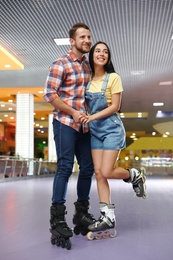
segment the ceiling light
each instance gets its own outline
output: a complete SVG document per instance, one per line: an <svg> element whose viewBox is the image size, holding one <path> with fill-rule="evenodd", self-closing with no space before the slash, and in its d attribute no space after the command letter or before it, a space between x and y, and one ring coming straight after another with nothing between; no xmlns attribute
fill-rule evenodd
<svg viewBox="0 0 173 260"><path fill-rule="evenodd" d="M163 106L165 104L162 102L155 102L154 101L153 106Z"/></svg>
<svg viewBox="0 0 173 260"><path fill-rule="evenodd" d="M171 39L172 41L173 39L173 33Z"/></svg>
<svg viewBox="0 0 173 260"><path fill-rule="evenodd" d="M120 117L123 118L125 117L124 113L120 113Z"/></svg>
<svg viewBox="0 0 173 260"><path fill-rule="evenodd" d="M11 68L11 65L9 64L4 65L5 68Z"/></svg>
<svg viewBox="0 0 173 260"><path fill-rule="evenodd" d="M172 85L172 81L166 81L164 82L159 82L159 85Z"/></svg>
<svg viewBox="0 0 173 260"><path fill-rule="evenodd" d="M69 38L56 38L58 39L54 39L55 43L58 45L70 45Z"/></svg>
<svg viewBox="0 0 173 260"><path fill-rule="evenodd" d="M132 76L133 75L141 75L145 74L145 71L144 70L140 70L138 71L132 71L130 72Z"/></svg>

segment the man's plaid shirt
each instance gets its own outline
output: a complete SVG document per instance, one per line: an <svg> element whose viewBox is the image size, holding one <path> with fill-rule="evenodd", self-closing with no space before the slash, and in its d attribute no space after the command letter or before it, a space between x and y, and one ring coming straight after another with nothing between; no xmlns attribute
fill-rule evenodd
<svg viewBox="0 0 173 260"><path fill-rule="evenodd" d="M89 63L84 55L82 60L79 60L73 52L70 53L60 58L53 62L49 69L49 73L46 82L44 90L44 97L45 101L50 102L54 101L58 95L66 104L67 104L75 109L86 113L85 92L85 88L90 78L90 72L91 74ZM82 128L80 123L75 123L72 117L64 112L57 110L53 110L54 116L60 122L73 128L78 131ZM88 124L83 125L83 132L88 132Z"/></svg>

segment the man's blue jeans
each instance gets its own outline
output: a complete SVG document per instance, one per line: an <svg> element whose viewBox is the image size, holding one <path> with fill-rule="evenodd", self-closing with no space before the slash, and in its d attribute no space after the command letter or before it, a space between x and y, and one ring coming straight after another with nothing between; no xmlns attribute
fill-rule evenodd
<svg viewBox="0 0 173 260"><path fill-rule="evenodd" d="M76 156L79 167L79 171L77 185L77 201L89 200L89 194L91 186L92 176L94 171L91 153L90 140L90 132L85 133L85 135L82 131L78 132L72 128L61 123L58 120L54 119L53 124L54 138L56 147L57 159L57 168L54 179L53 188L52 203L66 203L66 196L69 177L71 176L74 162L74 155Z"/></svg>

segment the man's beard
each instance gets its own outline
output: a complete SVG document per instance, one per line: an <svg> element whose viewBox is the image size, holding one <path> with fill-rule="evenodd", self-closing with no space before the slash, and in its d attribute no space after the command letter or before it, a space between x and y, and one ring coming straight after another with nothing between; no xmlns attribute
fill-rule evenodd
<svg viewBox="0 0 173 260"><path fill-rule="evenodd" d="M88 46L88 50L86 50L88 51L84 50L84 48L76 46L76 50L81 53L84 54L89 52L90 50L90 46Z"/></svg>

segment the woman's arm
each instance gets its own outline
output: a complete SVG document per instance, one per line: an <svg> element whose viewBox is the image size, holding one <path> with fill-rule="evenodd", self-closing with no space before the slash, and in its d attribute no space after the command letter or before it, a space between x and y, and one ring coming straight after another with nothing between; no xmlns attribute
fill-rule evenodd
<svg viewBox="0 0 173 260"><path fill-rule="evenodd" d="M99 119L107 117L113 114L119 110L120 109L121 99L121 92L119 93L112 94L112 102L110 106L104 109L103 110L96 113L88 116L88 118L85 117L85 118L81 116L80 118L80 122L82 123L86 123Z"/></svg>

